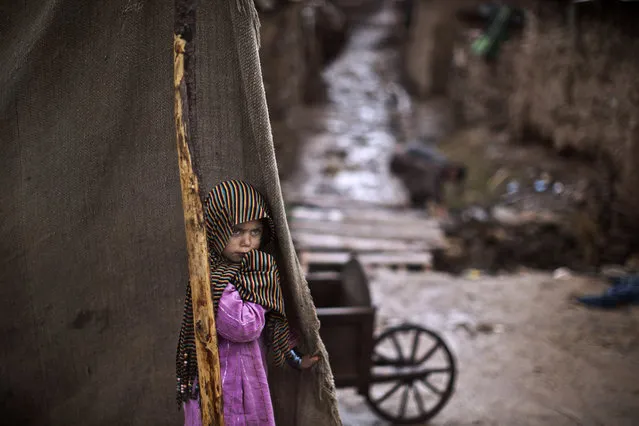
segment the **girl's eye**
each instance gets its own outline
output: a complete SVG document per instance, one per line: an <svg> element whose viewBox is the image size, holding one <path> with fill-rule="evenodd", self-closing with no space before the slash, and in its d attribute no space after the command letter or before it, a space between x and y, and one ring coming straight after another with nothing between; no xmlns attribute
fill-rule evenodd
<svg viewBox="0 0 639 426"><path fill-rule="evenodd" d="M261 235L262 234L262 230L256 229L257 230L252 230L251 232L252 236L255 236L256 237Z"/></svg>
<svg viewBox="0 0 639 426"><path fill-rule="evenodd" d="M239 236L240 236L241 232L240 230L233 230L232 232L232 236L236 237Z"/></svg>

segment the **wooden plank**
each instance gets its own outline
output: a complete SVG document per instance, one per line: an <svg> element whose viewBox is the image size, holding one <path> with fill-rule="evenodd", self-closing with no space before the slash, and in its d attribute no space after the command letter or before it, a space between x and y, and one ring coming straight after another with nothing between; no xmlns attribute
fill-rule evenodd
<svg viewBox="0 0 639 426"><path fill-rule="evenodd" d="M313 249L343 251L373 252L378 251L426 251L435 248L433 242L417 241L405 242L407 241L356 237L348 237L315 233L297 232L293 234L294 244L300 249L304 249L308 250Z"/></svg>
<svg viewBox="0 0 639 426"><path fill-rule="evenodd" d="M425 241L435 246L439 246L444 239L443 231L438 227L429 222L425 222L421 224L410 223L396 224L380 222L376 223L355 223L333 222L326 222L307 220L295 220L288 223L293 234L306 232L313 233L327 234L345 237L351 237L372 238L394 240L415 241Z"/></svg>
<svg viewBox="0 0 639 426"><path fill-rule="evenodd" d="M328 208L357 209L376 207L392 207L394 208L405 207L396 203L378 201L371 201L355 200L341 196L327 195L307 195L291 191L284 191L283 196L284 200L287 205L301 205Z"/></svg>
<svg viewBox="0 0 639 426"><path fill-rule="evenodd" d="M397 265L401 264L412 265L423 265L429 267L432 263L432 256L430 252L382 252L357 254L358 260L364 265ZM300 253L300 258L305 265L318 264L342 264L347 263L351 256L351 252L317 252L309 251Z"/></svg>
<svg viewBox="0 0 639 426"><path fill-rule="evenodd" d="M346 307L329 307L317 308L317 315L323 320L322 324L325 320L328 325L327 317L337 317L338 321L335 322L335 325L342 326L354 322L358 322L360 321L359 317L368 317L374 314L374 308L366 306L350 306Z"/></svg>
<svg viewBox="0 0 639 426"><path fill-rule="evenodd" d="M340 271L321 271L319 272L314 272L307 274L306 278L308 282L339 282L341 278Z"/></svg>
<svg viewBox="0 0 639 426"><path fill-rule="evenodd" d="M218 346L210 284L208 253L201 200L199 194L199 183L194 171L188 144L188 108L184 70L184 55L186 42L177 34L174 38L174 116L176 132L179 170L186 237L186 245L188 257L189 280L191 288L193 311L194 331L196 338L196 354L198 366L198 378L200 390L201 421L203 426L224 425Z"/></svg>
<svg viewBox="0 0 639 426"><path fill-rule="evenodd" d="M418 252L409 254L392 253L377 253L363 254L361 258L363 264L368 265L421 265L430 267L432 264L432 255L427 252Z"/></svg>
<svg viewBox="0 0 639 426"><path fill-rule="evenodd" d="M299 220L310 220L332 222L339 222L348 223L355 222L359 223L364 222L382 223L402 225L406 223L410 224L414 223L431 227L438 226L438 221L427 217L424 212L417 210L413 210L374 208L356 210L352 209L328 208L315 208L298 206L293 208L288 212L288 216L292 221Z"/></svg>

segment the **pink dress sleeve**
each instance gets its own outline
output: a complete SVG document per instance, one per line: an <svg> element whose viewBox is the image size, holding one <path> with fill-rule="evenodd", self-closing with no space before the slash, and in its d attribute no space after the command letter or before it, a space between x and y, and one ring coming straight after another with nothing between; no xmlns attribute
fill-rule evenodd
<svg viewBox="0 0 639 426"><path fill-rule="evenodd" d="M228 340L233 342L240 343L250 342L256 340L260 337L265 325L265 309L260 305L253 303L243 301L234 286L230 284L228 284L219 300L216 321L216 328L219 335Z"/></svg>

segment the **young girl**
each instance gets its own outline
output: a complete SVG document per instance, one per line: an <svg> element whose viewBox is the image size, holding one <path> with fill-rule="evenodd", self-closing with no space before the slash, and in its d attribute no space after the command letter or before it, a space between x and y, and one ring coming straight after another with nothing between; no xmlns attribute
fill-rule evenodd
<svg viewBox="0 0 639 426"><path fill-rule="evenodd" d="M229 426L242 425L275 425L273 410L267 381L266 366L267 347L271 352L277 366L285 362L298 369L312 367L318 360L317 356L303 356L291 347L291 338L280 287L279 272L274 258L261 249L275 238L274 227L265 201L253 187L243 181L231 180L219 184L211 190L204 204L204 216L207 233L212 294L218 339L225 425ZM198 398L197 367L190 284L187 288L184 316L177 349L177 403L184 406L186 426L202 425Z"/></svg>

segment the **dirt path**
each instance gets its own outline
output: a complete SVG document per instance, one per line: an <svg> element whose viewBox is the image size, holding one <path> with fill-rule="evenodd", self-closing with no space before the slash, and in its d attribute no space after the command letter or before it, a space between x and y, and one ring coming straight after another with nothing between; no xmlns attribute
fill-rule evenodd
<svg viewBox="0 0 639 426"><path fill-rule="evenodd" d="M555 280L549 274L532 272L471 280L436 273L408 274L379 270L372 278L371 289L374 302L379 307L378 324L381 329L399 321L415 322L441 333L457 356L459 373L456 391L448 405L430 424L437 425L635 425L639 419L639 382L635 377L639 367L639 310L591 311L571 302L573 294L598 293L606 286L600 282L581 278ZM363 399L350 390L340 390L340 400L344 423L354 426L383 425L369 410Z"/></svg>
<svg viewBox="0 0 639 426"><path fill-rule="evenodd" d="M456 390L450 402L430 424L437 425L639 425L639 357L639 309L605 312L588 310L570 301L575 293L598 293L606 286L599 281L574 277L556 281L547 273L530 272L496 277L484 276L474 280L431 272L410 273L378 269L370 272L372 298L378 308L377 331L406 320L440 332L457 356L459 372ZM344 52L326 71L331 103L324 106L300 110L296 121L306 137L299 169L284 185L284 192L310 197L327 196L399 206L406 202L406 195L399 182L389 175L387 164L395 144L393 121L404 95L398 84L397 50L388 43L396 16L387 8L371 16L355 32ZM339 390L340 408L344 423L353 426L385 425L367 407L363 398L350 389ZM435 136L440 119L434 110L432 121L426 123Z"/></svg>

